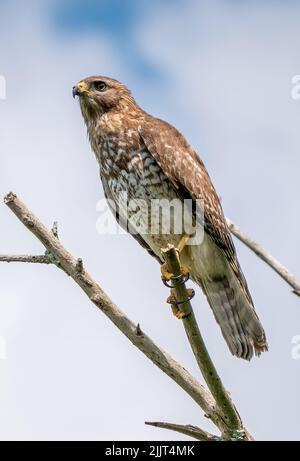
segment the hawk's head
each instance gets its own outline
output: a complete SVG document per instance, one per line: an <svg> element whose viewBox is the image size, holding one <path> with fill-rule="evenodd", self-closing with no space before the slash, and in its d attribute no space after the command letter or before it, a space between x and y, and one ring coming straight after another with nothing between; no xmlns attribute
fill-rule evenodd
<svg viewBox="0 0 300 461"><path fill-rule="evenodd" d="M125 85L111 78L100 76L92 76L82 80L73 87L73 97L79 96L81 108L84 115L87 114L90 116L102 114L110 110L123 110L132 107L135 103L130 91Z"/></svg>

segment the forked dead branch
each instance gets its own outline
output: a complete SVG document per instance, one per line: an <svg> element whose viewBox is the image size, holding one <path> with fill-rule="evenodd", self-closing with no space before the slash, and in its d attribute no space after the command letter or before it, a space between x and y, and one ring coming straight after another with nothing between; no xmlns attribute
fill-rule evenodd
<svg viewBox="0 0 300 461"><path fill-rule="evenodd" d="M220 436L209 433L195 426L158 422L146 422L150 425L176 431L190 436L198 440L214 441L219 440L252 440L252 437L244 426L240 417L226 390L223 385L205 346L189 300L187 288L180 278L180 263L176 250L171 246L163 252L170 271L178 278L174 285L174 290L179 307L186 315L182 321L194 355L203 376L207 384L208 390L203 386L184 368L149 338L139 325L134 324L113 302L87 272L82 260L74 257L65 249L58 237L56 223L52 230L48 230L42 223L15 194L11 193L5 197L4 202L33 235L40 240L46 250L45 254L36 256L32 255L0 255L0 262L18 262L48 264L54 264L68 274L90 299L140 351L173 380L200 406L206 416L213 422L220 432ZM299 293L300 284L286 269L283 273L277 270L284 279ZM255 251L252 246L245 242L261 258L267 260L262 255L264 251ZM234 234L238 233L237 228L229 221L229 226ZM239 230L239 237L243 241L243 235ZM266 262L276 270L273 264Z"/></svg>

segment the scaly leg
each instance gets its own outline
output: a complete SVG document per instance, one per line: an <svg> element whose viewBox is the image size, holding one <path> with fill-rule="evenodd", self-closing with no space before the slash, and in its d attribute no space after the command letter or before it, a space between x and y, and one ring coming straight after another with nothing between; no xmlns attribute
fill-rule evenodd
<svg viewBox="0 0 300 461"><path fill-rule="evenodd" d="M180 254L181 254L185 247L187 243L190 238L190 236L186 234L183 234L181 238L177 247L177 249L179 253Z"/></svg>
<svg viewBox="0 0 300 461"><path fill-rule="evenodd" d="M190 238L190 236L186 234L183 234L181 238L177 247L177 249L179 256L180 256L183 251L184 250L187 243ZM189 274L189 269L185 266L181 266L181 272L183 276L185 276Z"/></svg>
<svg viewBox="0 0 300 461"><path fill-rule="evenodd" d="M177 247L177 250L179 254L180 255L184 249L190 237L187 234L183 234L181 238ZM166 262L161 267L161 271L162 279L166 281L170 281L173 276L173 274L169 272ZM183 276L185 276L189 274L189 269L185 266L181 266L181 272Z"/></svg>
<svg viewBox="0 0 300 461"><path fill-rule="evenodd" d="M176 303L176 298L173 289L171 289L170 292L171 293L169 297L167 299L167 303L172 305L171 306L172 312L175 317L179 319L185 318L184 317L184 313L179 309L177 304Z"/></svg>
<svg viewBox="0 0 300 461"><path fill-rule="evenodd" d="M166 263L163 263L161 266L161 276L164 281L170 281L173 276L173 275L170 271L169 273L168 267Z"/></svg>
<svg viewBox="0 0 300 461"><path fill-rule="evenodd" d="M179 309L173 289L171 289L171 293L169 297L167 299L167 303L172 305L171 306L172 312L174 316L178 319L182 319L181 320L187 317L187 315ZM194 290L192 289L187 289L189 297L192 297L194 294Z"/></svg>
<svg viewBox="0 0 300 461"><path fill-rule="evenodd" d="M174 316L179 319L185 319L188 315L181 311L178 303L176 299L175 293L173 288L171 288L171 293L167 300L167 304L171 304L171 308ZM166 263L164 263L161 267L162 280L165 282L169 282L173 277L175 275L170 272ZM183 234L176 249L179 255L181 254L190 238L190 236L186 234ZM187 276L189 273L189 269L185 266L181 266L180 271L183 276ZM189 301L194 295L194 290L190 289L187 289L188 293ZM172 286L166 283L164 283L168 286Z"/></svg>

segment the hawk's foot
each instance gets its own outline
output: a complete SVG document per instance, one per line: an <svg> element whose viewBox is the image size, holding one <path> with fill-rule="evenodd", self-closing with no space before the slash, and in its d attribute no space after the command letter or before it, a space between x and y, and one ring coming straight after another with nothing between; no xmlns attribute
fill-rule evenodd
<svg viewBox="0 0 300 461"><path fill-rule="evenodd" d="M174 274L170 272L169 273L168 267L166 263L163 263L161 267L161 276L163 281L168 282L173 278L174 278ZM188 279L189 271L189 269L185 266L181 266L180 268L181 274L183 277ZM178 278L177 276L176 278Z"/></svg>
<svg viewBox="0 0 300 461"><path fill-rule="evenodd" d="M167 303L172 305L171 306L171 307L173 315L178 319L183 319L185 316L185 314L179 309L177 304L176 303L176 298L175 296L171 294L167 299Z"/></svg>
<svg viewBox="0 0 300 461"><path fill-rule="evenodd" d="M189 270L187 266L181 266L180 271L181 269L181 274L185 277L189 275Z"/></svg>
<svg viewBox="0 0 300 461"><path fill-rule="evenodd" d="M176 298L175 295L172 294L172 290L171 289L171 294L167 299L167 303L172 305L171 306L172 312L173 314L176 318L181 320L189 316L189 313L187 314L182 311L179 309L178 305L183 303L184 302L188 302L193 297L195 293L193 289L187 289L188 295L188 299L179 303Z"/></svg>
<svg viewBox="0 0 300 461"><path fill-rule="evenodd" d="M174 315L177 319L181 320L187 317L187 315L183 312L178 309L176 305L174 309L172 307L172 311Z"/></svg>
<svg viewBox="0 0 300 461"><path fill-rule="evenodd" d="M171 280L174 275L173 273L169 272L168 267L166 263L163 263L161 267L161 276L163 281L167 281L167 282Z"/></svg>
<svg viewBox="0 0 300 461"><path fill-rule="evenodd" d="M176 304L176 297L171 293L169 297L167 299L167 303L172 305L172 306Z"/></svg>

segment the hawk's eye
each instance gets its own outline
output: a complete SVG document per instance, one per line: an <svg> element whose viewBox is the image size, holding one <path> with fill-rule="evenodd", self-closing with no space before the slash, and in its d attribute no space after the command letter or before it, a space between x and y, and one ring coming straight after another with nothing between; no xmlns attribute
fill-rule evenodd
<svg viewBox="0 0 300 461"><path fill-rule="evenodd" d="M101 81L98 81L94 83L94 87L96 91L100 91L102 92L106 90L107 86L105 82Z"/></svg>

